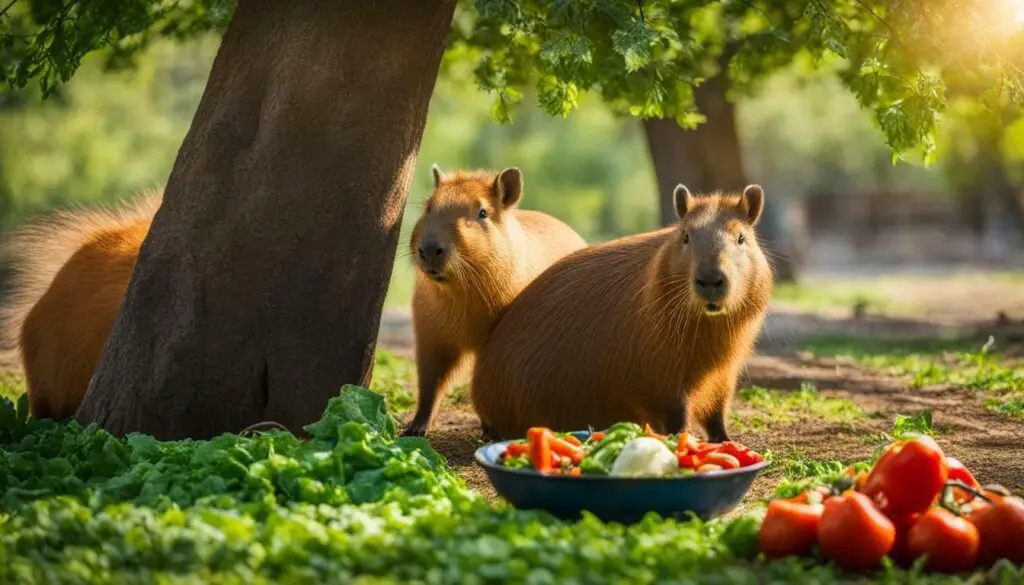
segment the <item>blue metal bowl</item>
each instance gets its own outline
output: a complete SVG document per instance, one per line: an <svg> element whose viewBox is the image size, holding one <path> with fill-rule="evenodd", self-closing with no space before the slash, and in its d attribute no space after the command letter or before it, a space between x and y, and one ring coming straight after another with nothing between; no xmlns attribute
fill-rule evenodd
<svg viewBox="0 0 1024 585"><path fill-rule="evenodd" d="M500 457L512 440L485 445L475 452L475 459L484 470L498 494L520 509L541 509L567 521L579 519L583 511L588 511L604 521L628 524L636 522L649 512L654 512L665 518L684 518L691 514L705 520L724 514L737 506L747 492L758 473L770 464L768 460L737 469L705 472L685 477L649 478L629 478L605 476L580 476L546 475L527 469L513 469L500 466ZM582 441L590 435L586 430L571 433Z"/></svg>

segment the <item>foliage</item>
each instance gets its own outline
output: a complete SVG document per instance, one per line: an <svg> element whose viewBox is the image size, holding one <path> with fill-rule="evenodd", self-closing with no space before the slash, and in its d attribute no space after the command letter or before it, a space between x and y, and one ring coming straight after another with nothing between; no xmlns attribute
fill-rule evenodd
<svg viewBox="0 0 1024 585"><path fill-rule="evenodd" d="M1024 422L1024 392L1013 392L994 398L986 399L985 404L986 408L990 410L1019 420Z"/></svg>
<svg viewBox="0 0 1024 585"><path fill-rule="evenodd" d="M914 416L897 415L890 435L895 439L899 440L912 435L931 435L934 433L932 425L932 415L931 411L927 409Z"/></svg>
<svg viewBox="0 0 1024 585"><path fill-rule="evenodd" d="M276 430L247 437L227 434L208 441L161 442L136 434L118 440L94 426L28 420L23 399L17 409L8 401L0 401L0 455L3 459L0 510L0 582L21 584L120 583L531 583L684 582L696 585L749 584L769 578L772 583L840 583L864 580L811 558L769 562L755 558L760 515L755 511L707 522L665 520L653 515L630 527L603 523L590 516L572 524L556 520L542 512L514 510L502 502L489 503L464 486L423 439L397 439L381 396L361 388L347 387L331 402L322 419L307 429L312 437L304 442ZM1010 583L1022 576L1021 569L1004 564L987 574L972 575L973 582ZM870 580L905 583L910 574L889 566ZM930 585L964 582L959 579L919 574L912 582ZM835 472L837 465L825 464L798 473Z"/></svg>
<svg viewBox="0 0 1024 585"><path fill-rule="evenodd" d="M208 441L159 442L148 436L132 434L120 440L93 425L84 427L75 422L59 423L49 420L27 420L27 402L23 395L15 412L8 401L0 410L0 463L0 509L19 510L29 503L43 497L69 496L95 507L124 502L163 510L206 502L214 505L221 495L230 495L229 505L283 505L294 502L335 505L379 500L395 487L411 494L440 494L459 486L456 477L442 472L443 460L420 439L395 438L395 423L384 410L384 397L367 390L347 386L329 404L322 419L306 428L311 440L301 442L288 432L274 431L248 438L227 434Z"/></svg>
<svg viewBox="0 0 1024 585"><path fill-rule="evenodd" d="M415 374L415 367L411 360L396 355L385 348L378 348L375 354L375 362L370 389L385 396L390 415L396 416L409 410L415 405L415 398L409 390L413 385Z"/></svg>
<svg viewBox="0 0 1024 585"><path fill-rule="evenodd" d="M1011 6L1006 2L943 0L924 3L901 0L822 0L806 2L739 1L708 2L630 1L605 0L591 3L476 0L475 15L456 20L456 43L480 56L476 74L482 87L496 94L494 117L501 122L510 119L510 107L519 100L524 84L536 87L546 112L566 116L581 93L594 90L619 111L641 117L673 117L685 128L702 121L693 101L692 86L725 69L735 87L749 86L803 54L817 60L834 55L845 60L840 76L862 105L871 109L890 146L899 154L923 144L928 157L933 153L936 118L945 106L947 86L970 82L982 92L1002 93L1020 105L1022 73L1013 63L1021 50L1021 31L1002 28Z"/></svg>
<svg viewBox="0 0 1024 585"><path fill-rule="evenodd" d="M927 153L933 152L936 118L946 104L946 89L969 85L975 93L1020 104L1022 75L1015 65L1022 47L1020 31L1002 24L1013 21L1009 0L936 0L926 3L903 0L817 0L785 3L768 0L679 1L659 0L601 0L589 3L524 0L478 0L459 2L446 63L475 62L474 76L481 88L495 94L492 116L506 122L528 86L536 91L540 106L551 115L568 116L585 92L596 91L617 111L640 117L671 117L687 128L703 121L693 102L692 86L725 70L736 87L750 86L803 53L817 59L835 55L845 60L841 77L862 105L872 110L891 147L899 154L923 144ZM233 9L227 0L160 2L133 0L111 3L98 0L14 0L6 9L0 32L0 78L16 88L38 78L44 94L68 80L87 53L109 46L114 62L126 61L157 37L185 38L202 32L222 30Z"/></svg>
<svg viewBox="0 0 1024 585"><path fill-rule="evenodd" d="M917 348L899 342L870 344L845 342L838 340L819 340L810 343L814 353L820 355L829 354L844 355L865 366L895 375L909 376L914 387L947 384L967 389L997 392L1024 392L1024 366L1014 360L1005 360L988 342L979 349L966 350L961 342L934 341Z"/></svg>
<svg viewBox="0 0 1024 585"><path fill-rule="evenodd" d="M206 38L186 44L156 43L130 71L104 72L102 53L88 56L73 81L61 87L58 97L40 103L37 91L27 90L9 97L10 105L0 109L0 229L10 229L26 218L59 206L104 204L126 199L143 189L163 186L201 95L216 47L216 39Z"/></svg>
<svg viewBox="0 0 1024 585"><path fill-rule="evenodd" d="M738 424L738 428L760 430L774 424L798 422L804 420L814 420L850 424L865 418L865 412L855 402L845 399L823 397L813 385L804 382L799 389L794 391L773 390L755 386L743 389L739 393L739 398L750 406L754 412L747 414L733 414L733 422Z"/></svg>
<svg viewBox="0 0 1024 585"><path fill-rule="evenodd" d="M101 0L15 0L5 3L0 23L0 80L14 88L24 87L30 80L38 79L39 86L44 95L48 95L61 83L68 81L82 63L85 56L94 51L106 49L108 66L122 66L127 64L141 51L160 38L187 39L212 31L223 31L234 12L234 3L230 0L179 0L175 1L127 0L112 2Z"/></svg>

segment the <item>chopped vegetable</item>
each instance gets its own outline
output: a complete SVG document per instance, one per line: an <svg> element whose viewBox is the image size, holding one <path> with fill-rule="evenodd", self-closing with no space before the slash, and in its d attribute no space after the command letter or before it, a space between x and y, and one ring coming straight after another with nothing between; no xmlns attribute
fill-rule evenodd
<svg viewBox="0 0 1024 585"><path fill-rule="evenodd" d="M535 469L543 473L553 470L555 466L554 459L550 444L550 433L547 429L541 428L530 428L527 434L530 459Z"/></svg>
<svg viewBox="0 0 1024 585"><path fill-rule="evenodd" d="M678 462L672 451L667 446L663 440L651 436L635 438L625 445L612 467L611 476L658 476L669 475L678 469Z"/></svg>
<svg viewBox="0 0 1024 585"><path fill-rule="evenodd" d="M629 422L620 422L601 432L592 432L584 442L568 433L556 433L549 429L539 427L529 429L526 441L510 442L500 459L501 466L516 468L531 468L535 471L573 475L657 476L682 476L698 472L740 468L765 461L760 454L736 442L706 443L686 432L675 435L659 435L648 425L642 426Z"/></svg>

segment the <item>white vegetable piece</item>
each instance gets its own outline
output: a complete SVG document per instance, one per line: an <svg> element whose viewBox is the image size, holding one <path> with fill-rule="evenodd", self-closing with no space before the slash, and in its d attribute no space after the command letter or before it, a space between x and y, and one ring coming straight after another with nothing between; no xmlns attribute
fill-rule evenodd
<svg viewBox="0 0 1024 585"><path fill-rule="evenodd" d="M678 469L678 462L675 456L665 443L653 437L639 437L627 443L623 448L613 465L611 472L611 476L661 476L669 474Z"/></svg>

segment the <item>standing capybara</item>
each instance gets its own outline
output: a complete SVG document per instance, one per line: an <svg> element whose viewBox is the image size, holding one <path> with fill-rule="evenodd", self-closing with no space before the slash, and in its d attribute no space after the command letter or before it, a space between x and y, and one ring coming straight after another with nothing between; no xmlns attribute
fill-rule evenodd
<svg viewBox="0 0 1024 585"><path fill-rule="evenodd" d="M439 397L452 381L459 368L467 365L483 345L500 315L522 289L540 273L562 256L586 246L583 239L566 224L546 214L514 208L524 193L522 175L517 168L508 168L499 173L456 171L446 175L435 164L433 168L434 190L427 201L424 213L415 226L410 243L417 271L412 306L419 388L417 410L404 435L422 435L427 432Z"/></svg>
<svg viewBox="0 0 1024 585"><path fill-rule="evenodd" d="M162 191L152 191L136 202L110 209L65 211L21 229L13 235L7 247L12 270L10 298L3 310L3 344L6 351L18 350L26 377L30 411L34 418L66 419L74 415L83 399L123 301L143 241L162 199Z"/></svg>
<svg viewBox="0 0 1024 585"><path fill-rule="evenodd" d="M681 184L673 192L678 225L581 250L559 261L527 287L505 312L479 356L471 388L473 404L487 433L503 438L522 437L531 425L563 430L600 429L620 421L647 423L664 434L682 431L691 415L704 426L711 442L729 440L725 422L742 365L751 352L773 289L771 270L753 231L763 209L764 195L761 186L749 185L742 194L694 196Z"/></svg>

